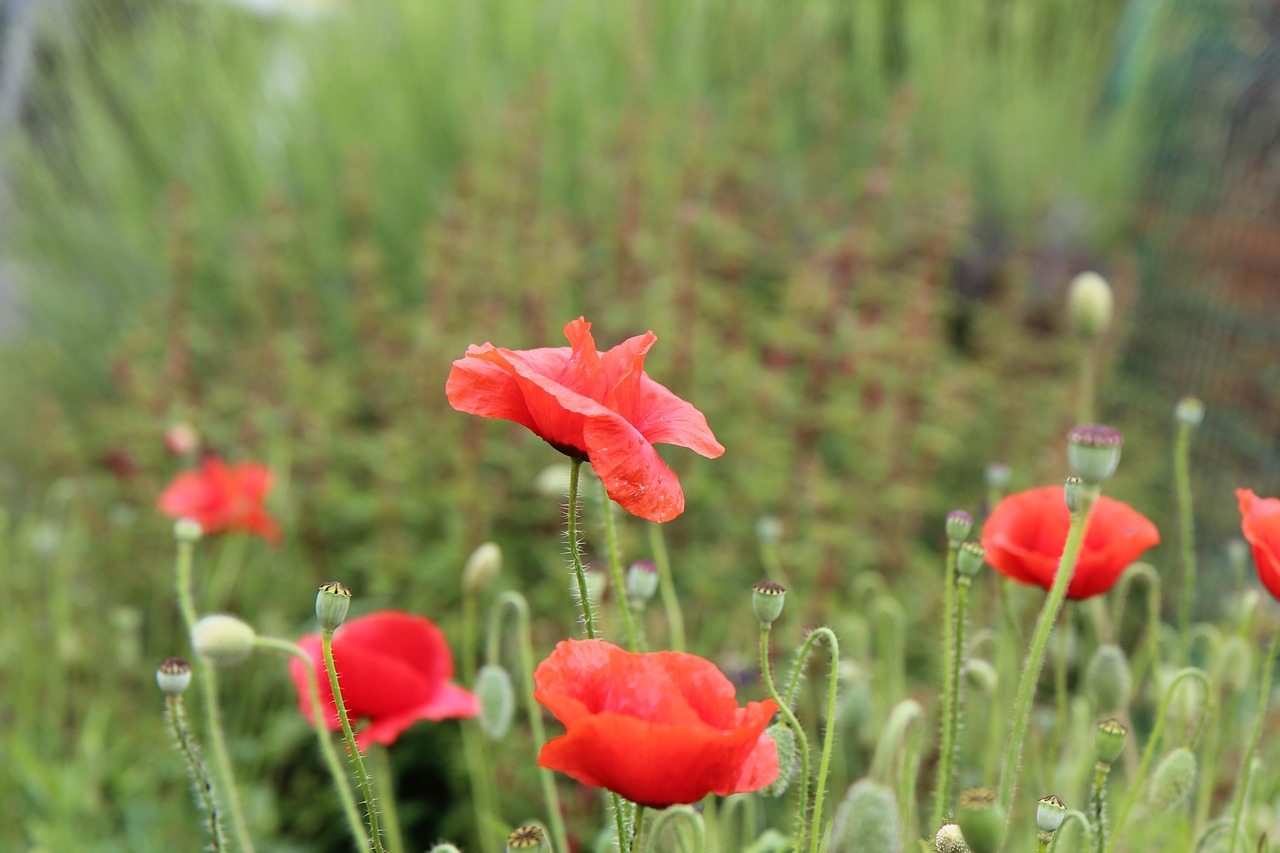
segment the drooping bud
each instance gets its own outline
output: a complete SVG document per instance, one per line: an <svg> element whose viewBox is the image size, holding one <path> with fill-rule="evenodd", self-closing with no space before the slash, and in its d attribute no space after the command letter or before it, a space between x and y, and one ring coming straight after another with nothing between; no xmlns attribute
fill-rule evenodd
<svg viewBox="0 0 1280 853"><path fill-rule="evenodd" d="M1234 636L1225 641L1220 651L1219 670L1223 684L1234 693L1240 693L1249 685L1252 672L1252 647L1244 637Z"/></svg>
<svg viewBox="0 0 1280 853"><path fill-rule="evenodd" d="M1105 644L1098 647L1087 665L1084 678L1086 693L1094 702L1096 710L1105 713L1117 711L1126 707L1130 699L1132 688L1132 678L1128 660L1121 648L1113 644Z"/></svg>
<svg viewBox="0 0 1280 853"><path fill-rule="evenodd" d="M1204 405L1199 399L1192 397L1185 397L1178 402L1175 408L1175 420L1180 424L1194 429L1200 426L1204 417Z"/></svg>
<svg viewBox="0 0 1280 853"><path fill-rule="evenodd" d="M1104 278L1095 272L1090 271L1079 274L1070 282L1068 296L1068 313L1072 327L1081 337L1091 340L1095 339L1105 332L1111 321L1114 300L1111 287Z"/></svg>
<svg viewBox="0 0 1280 853"><path fill-rule="evenodd" d="M1098 761L1109 765L1118 759L1122 753L1128 730L1124 725L1113 717L1100 723L1095 731L1095 755Z"/></svg>
<svg viewBox="0 0 1280 853"><path fill-rule="evenodd" d="M987 660L975 657L971 657L964 661L963 668L963 673L969 684L987 695L993 695L998 683L998 673L994 666Z"/></svg>
<svg viewBox="0 0 1280 853"><path fill-rule="evenodd" d="M317 618L322 631L331 632L341 625L349 610L352 594L348 587L338 581L331 581L319 587L315 603L315 609Z"/></svg>
<svg viewBox="0 0 1280 853"><path fill-rule="evenodd" d="M482 730L493 740L500 740L508 731L515 713L515 698L513 685L509 673L499 665L485 664L477 673L474 690L480 705L480 713L477 719Z"/></svg>
<svg viewBox="0 0 1280 853"><path fill-rule="evenodd" d="M1180 747L1169 754L1158 766L1154 772L1148 793L1148 804L1152 812L1158 813L1169 811L1182 803L1193 788L1197 769L1197 763L1194 753L1186 747Z"/></svg>
<svg viewBox="0 0 1280 853"><path fill-rule="evenodd" d="M963 510L954 510L947 515L945 527L949 542L952 547L959 547L970 534L973 524L973 518L969 513Z"/></svg>
<svg viewBox="0 0 1280 853"><path fill-rule="evenodd" d="M659 581L657 567L653 562L646 560L641 560L632 563L629 567L626 579L626 585L629 598L633 601L643 603L648 601L657 593Z"/></svg>
<svg viewBox="0 0 1280 853"><path fill-rule="evenodd" d="M986 549L977 541L968 541L961 546L956 556L956 567L961 576L973 578L984 566Z"/></svg>
<svg viewBox="0 0 1280 853"><path fill-rule="evenodd" d="M224 614L213 614L201 618L193 627L191 634L192 645L199 657L217 666L231 665L244 659L252 651L256 635L252 627L236 617Z"/></svg>
<svg viewBox="0 0 1280 853"><path fill-rule="evenodd" d="M900 853L902 829L898 803L894 791L884 784L865 778L851 785L835 815L829 853Z"/></svg>
<svg viewBox="0 0 1280 853"><path fill-rule="evenodd" d="M962 832L959 826L953 823L944 823L937 831L934 838L934 847L935 853L970 853L970 849L966 843Z"/></svg>
<svg viewBox="0 0 1280 853"><path fill-rule="evenodd" d="M1071 469L1086 485L1095 486L1104 482L1113 475L1119 464L1123 439L1120 433L1112 427L1101 425L1081 425L1068 432L1068 462Z"/></svg>
<svg viewBox="0 0 1280 853"><path fill-rule="evenodd" d="M201 525L197 520L190 518L178 518L174 524L174 535L177 541L184 543L194 543L199 541L203 535L203 529Z"/></svg>
<svg viewBox="0 0 1280 853"><path fill-rule="evenodd" d="M541 847L545 836L543 829L536 825L524 825L511 832L508 836L506 844L507 851L528 850Z"/></svg>
<svg viewBox="0 0 1280 853"><path fill-rule="evenodd" d="M181 695L191 683L192 673L190 663L184 658L167 658L158 665L156 672L156 678L159 688L168 696L175 697Z"/></svg>
<svg viewBox="0 0 1280 853"><path fill-rule="evenodd" d="M1055 795L1049 795L1038 800L1036 817L1037 825L1040 831L1050 833L1057 831L1065 819L1068 810L1063 802Z"/></svg>
<svg viewBox="0 0 1280 853"><path fill-rule="evenodd" d="M1069 476L1066 480L1064 486L1064 499L1071 516L1076 517L1084 510L1086 498L1086 488L1082 480L1075 476Z"/></svg>
<svg viewBox="0 0 1280 853"><path fill-rule="evenodd" d="M752 604L753 612L762 625L768 626L778 619L782 612L784 604L786 589L781 585L771 581L763 581L753 585Z"/></svg>
<svg viewBox="0 0 1280 853"><path fill-rule="evenodd" d="M974 853L996 853L1002 843L1006 817L1004 808L999 804L996 792L989 788L976 788L960 792L957 803L957 822L960 827L966 842Z"/></svg>
<svg viewBox="0 0 1280 853"><path fill-rule="evenodd" d="M462 582L463 591L468 595L477 595L494 581L501 571L502 557L501 550L495 542L485 542L475 549L468 559L463 571Z"/></svg>
<svg viewBox="0 0 1280 853"><path fill-rule="evenodd" d="M764 732L775 742L779 771L774 781L761 790L762 795L770 797L779 797L785 793L799 768L799 758L794 733L790 727L784 723L773 723Z"/></svg>

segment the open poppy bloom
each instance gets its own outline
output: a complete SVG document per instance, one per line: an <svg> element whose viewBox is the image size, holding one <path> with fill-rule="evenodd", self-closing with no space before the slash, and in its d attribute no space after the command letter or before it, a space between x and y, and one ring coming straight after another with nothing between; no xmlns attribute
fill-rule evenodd
<svg viewBox="0 0 1280 853"><path fill-rule="evenodd" d="M725 452L710 430L703 414L643 373L644 357L657 338L651 330L602 353L597 350L588 322L580 317L563 327L571 346L514 351L487 344L469 347L464 358L454 361L445 390L453 408L476 415L511 420L523 425L563 453L588 460L613 500L635 515L656 522L671 520L684 510L684 498L678 479L653 448L656 442L683 446L711 459Z"/></svg>
<svg viewBox="0 0 1280 853"><path fill-rule="evenodd" d="M273 544L278 544L281 536L277 523L267 513L263 505L265 497L271 486L272 474L266 466L248 462L230 467L222 458L211 456L205 459L199 469L180 472L159 497L157 504L161 512L175 518L189 518L197 521L206 534L230 531L254 532Z"/></svg>
<svg viewBox="0 0 1280 853"><path fill-rule="evenodd" d="M1019 582L1051 589L1065 545L1071 518L1060 485L1029 490L1008 496L999 502L984 525L982 536L987 562L1003 574ZM1125 569L1145 551L1160 541L1158 531L1151 521L1124 503L1102 496L1094 504L1077 565L1066 595L1073 599L1084 599L1109 591Z"/></svg>
<svg viewBox="0 0 1280 853"><path fill-rule="evenodd" d="M454 671L451 651L440 629L427 618L398 611L381 611L344 622L333 634L332 651L346 709L354 727L360 718L369 722L356 732L357 747L363 751L370 742L391 745L406 728L418 721L473 717L479 713L479 702L473 694L450 682ZM306 635L297 642L315 664L320 701L325 705L326 727L332 732L342 728L329 680L326 675L320 635ZM300 710L309 721L314 719L307 682L308 673L304 664L295 658L290 660L290 672L297 690Z"/></svg>
<svg viewBox="0 0 1280 853"><path fill-rule="evenodd" d="M549 740L541 750L538 765L563 772L586 785L608 789L633 802L660 808L696 802L709 793L724 795L754 791L771 784L780 772L775 742L763 733L779 706L771 699L739 707L732 684L710 661L679 652L630 653L602 640L563 640L534 672L535 696L566 728L566 735Z"/></svg>
<svg viewBox="0 0 1280 853"><path fill-rule="evenodd" d="M1262 583L1275 598L1280 599L1280 498L1259 498L1252 490L1238 489L1236 493L1242 518L1242 533L1250 544L1257 572Z"/></svg>

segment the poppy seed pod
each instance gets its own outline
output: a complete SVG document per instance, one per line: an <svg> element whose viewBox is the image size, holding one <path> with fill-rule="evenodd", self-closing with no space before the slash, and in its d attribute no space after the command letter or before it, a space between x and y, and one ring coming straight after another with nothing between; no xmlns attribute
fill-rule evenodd
<svg viewBox="0 0 1280 853"><path fill-rule="evenodd" d="M462 583L463 591L469 595L477 595L497 578L501 571L502 557L501 550L498 545L492 542L487 542L482 544L473 551L464 567Z"/></svg>
<svg viewBox="0 0 1280 853"><path fill-rule="evenodd" d="M957 822L960 827L966 842L974 853L996 853L1002 843L1005 825L1005 810L999 803L996 792L989 788L976 788L960 792L957 803Z"/></svg>
<svg viewBox="0 0 1280 853"><path fill-rule="evenodd" d="M657 593L659 579L656 565L650 561L642 560L633 563L629 566L626 579L627 594L634 601L642 603L651 599Z"/></svg>
<svg viewBox="0 0 1280 853"><path fill-rule="evenodd" d="M1049 795L1040 799L1037 804L1036 822L1040 831L1049 833L1056 832L1064 821L1068 810L1063 802L1055 795Z"/></svg>
<svg viewBox="0 0 1280 853"><path fill-rule="evenodd" d="M1186 747L1179 747L1163 759L1154 772L1148 793L1148 804L1152 812L1157 813L1166 812L1180 805L1186 798L1194 785L1197 768L1197 763L1194 753Z"/></svg>
<svg viewBox="0 0 1280 853"><path fill-rule="evenodd" d="M236 617L224 614L214 614L203 617L193 626L191 634L192 645L199 657L217 666L224 666L237 663L247 657L252 650L256 636L254 629L249 625Z"/></svg>
<svg viewBox="0 0 1280 853"><path fill-rule="evenodd" d="M1180 424L1192 428L1199 427L1203 421L1204 415L1204 405L1199 399L1192 397L1185 397L1178 402L1175 408L1175 420Z"/></svg>
<svg viewBox="0 0 1280 853"><path fill-rule="evenodd" d="M1119 758L1123 750L1125 739L1129 729L1113 717L1098 724L1095 734L1095 755L1098 761L1109 765Z"/></svg>
<svg viewBox="0 0 1280 853"><path fill-rule="evenodd" d="M963 543L956 555L956 569L963 577L972 578L980 571L985 562L986 550L980 543L973 541Z"/></svg>
<svg viewBox="0 0 1280 853"><path fill-rule="evenodd" d="M753 585L752 602L753 613L762 625L769 626L779 618L783 609L786 589L781 585L771 581L763 581Z"/></svg>
<svg viewBox="0 0 1280 853"><path fill-rule="evenodd" d="M785 793L799 768L799 758L794 733L790 727L784 723L774 723L767 728L765 732L775 743L778 759L779 771L777 779L761 790L762 794L769 797L779 797Z"/></svg>
<svg viewBox="0 0 1280 853"><path fill-rule="evenodd" d="M1073 329L1083 338L1092 340L1104 333L1110 324L1113 312L1114 299L1111 287L1105 279L1095 272L1087 271L1078 275L1070 282L1068 290L1068 314Z"/></svg>
<svg viewBox="0 0 1280 853"><path fill-rule="evenodd" d="M969 848L958 825L953 823L945 823L936 831L934 839L934 847L935 853L969 853Z"/></svg>
<svg viewBox="0 0 1280 853"><path fill-rule="evenodd" d="M477 673L474 688L474 693L479 702L480 710L477 720L482 730L493 740L500 740L507 732L514 716L515 708L515 699L513 685L509 674L502 666L488 664L481 667Z"/></svg>
<svg viewBox="0 0 1280 853"><path fill-rule="evenodd" d="M1105 644L1098 647L1087 665L1084 678L1086 693L1093 701L1097 710L1104 713L1114 712L1127 706L1132 691L1132 676L1127 658L1122 649L1114 644Z"/></svg>
<svg viewBox="0 0 1280 853"><path fill-rule="evenodd" d="M508 836L506 844L507 851L524 850L529 850L541 847L545 838L545 834L541 827L534 825L524 825L512 831Z"/></svg>
<svg viewBox="0 0 1280 853"><path fill-rule="evenodd" d="M970 534L973 524L973 518L969 513L963 510L954 510L947 515L945 526L947 537L952 547L959 547Z"/></svg>
<svg viewBox="0 0 1280 853"><path fill-rule="evenodd" d="M349 609L352 594L349 588L340 582L333 581L323 584L318 590L315 603L316 616L322 630L327 632L331 632L341 625L345 619Z"/></svg>
<svg viewBox="0 0 1280 853"><path fill-rule="evenodd" d="M902 830L898 804L894 791L883 784L864 777L850 787L835 815L829 849L830 853L899 853L902 849Z"/></svg>
<svg viewBox="0 0 1280 853"><path fill-rule="evenodd" d="M1120 461L1123 437L1116 429L1104 425L1081 425L1068 432L1068 463L1071 469L1086 485L1095 486L1104 482L1114 474Z"/></svg>
<svg viewBox="0 0 1280 853"><path fill-rule="evenodd" d="M156 678L159 688L168 696L172 697L181 695L190 684L192 676L190 663L184 658L167 658L158 665L156 672Z"/></svg>

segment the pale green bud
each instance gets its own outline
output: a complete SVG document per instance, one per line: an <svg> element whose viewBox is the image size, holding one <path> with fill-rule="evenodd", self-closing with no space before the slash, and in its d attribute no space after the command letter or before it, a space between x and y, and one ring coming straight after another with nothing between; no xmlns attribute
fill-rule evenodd
<svg viewBox="0 0 1280 853"><path fill-rule="evenodd" d="M318 590L315 603L316 616L322 631L331 632L341 625L349 610L352 594L349 588L340 582L333 581L323 584Z"/></svg>
<svg viewBox="0 0 1280 853"><path fill-rule="evenodd" d="M252 650L256 636L254 629L249 625L236 617L224 614L213 614L202 618L194 625L191 635L192 644L198 656L216 666L224 666L236 663L247 657Z"/></svg>
<svg viewBox="0 0 1280 853"><path fill-rule="evenodd" d="M1095 733L1095 755L1098 761L1110 765L1122 754L1128 729L1116 719L1112 718L1099 724Z"/></svg>
<svg viewBox="0 0 1280 853"><path fill-rule="evenodd" d="M1234 636L1225 641L1220 651L1220 671L1223 684L1234 693L1243 692L1250 683L1252 672L1252 647L1244 637Z"/></svg>
<svg viewBox="0 0 1280 853"><path fill-rule="evenodd" d="M1086 693L1093 701L1097 710L1104 713L1117 711L1126 707L1130 699L1132 688L1132 678L1128 660L1122 649L1114 644L1105 644L1098 647L1087 666L1084 677Z"/></svg>
<svg viewBox="0 0 1280 853"><path fill-rule="evenodd" d="M190 684L192 677L191 667L188 661L182 658L167 658L158 665L156 672L156 678L159 688L168 696L180 696Z"/></svg>
<svg viewBox="0 0 1280 853"><path fill-rule="evenodd" d="M986 549L979 543L975 541L964 542L956 554L956 568L961 576L971 578L975 576L984 566Z"/></svg>
<svg viewBox="0 0 1280 853"><path fill-rule="evenodd" d="M515 701L514 690L510 676L504 668L498 665L484 665L479 670L476 677L474 692L480 704L480 713L477 719L482 730L493 740L500 740L508 731L515 713Z"/></svg>
<svg viewBox="0 0 1280 853"><path fill-rule="evenodd" d="M783 723L774 723L766 729L765 734L775 741L778 760L779 772L774 781L760 791L764 796L777 797L784 795L798 770L800 763L794 733L790 727Z"/></svg>
<svg viewBox="0 0 1280 853"><path fill-rule="evenodd" d="M752 602L753 613L762 625L770 625L780 617L783 609L786 589L778 583L770 581L763 581L753 585Z"/></svg>
<svg viewBox="0 0 1280 853"><path fill-rule="evenodd" d="M1169 811L1182 803L1193 788L1197 769L1197 763L1194 753L1185 747L1180 747L1165 757L1155 770L1148 792L1148 804L1152 812L1157 813Z"/></svg>
<svg viewBox="0 0 1280 853"><path fill-rule="evenodd" d="M1065 502L1072 517L1076 517L1084 510L1086 498L1086 488L1080 477L1071 476L1066 479L1064 486L1064 496Z"/></svg>
<svg viewBox="0 0 1280 853"><path fill-rule="evenodd" d="M944 823L937 831L934 838L934 847L935 853L971 853L959 825L952 823Z"/></svg>
<svg viewBox="0 0 1280 853"><path fill-rule="evenodd" d="M626 579L627 593L631 600L642 603L649 601L657 593L659 582L658 572L655 564L647 560L635 561L629 566Z"/></svg>
<svg viewBox="0 0 1280 853"><path fill-rule="evenodd" d="M947 536L950 543L953 547L959 547L970 534L973 524L973 518L969 513L963 510L954 510L947 515L945 526Z"/></svg>
<svg viewBox="0 0 1280 853"><path fill-rule="evenodd" d="M197 520L190 518L178 518L174 524L174 535L177 541L185 543L194 543L199 541L203 535L203 529L201 525Z"/></svg>
<svg viewBox="0 0 1280 853"><path fill-rule="evenodd" d="M1175 408L1175 420L1180 424L1194 429L1200 426L1204 417L1204 405L1199 399L1192 397L1185 397L1179 401Z"/></svg>
<svg viewBox="0 0 1280 853"><path fill-rule="evenodd" d="M1068 312L1071 324L1077 333L1087 339L1095 339L1105 332L1110 324L1114 308L1114 299L1111 287L1103 277L1092 271L1079 274L1070 282L1068 297Z"/></svg>
<svg viewBox="0 0 1280 853"><path fill-rule="evenodd" d="M899 853L902 849L902 830L898 803L892 788L865 777L851 786L836 813L828 853Z"/></svg>
<svg viewBox="0 0 1280 853"><path fill-rule="evenodd" d="M502 559L501 550L497 544L487 541L473 551L464 567L462 585L464 592L469 595L477 595L497 578L501 571Z"/></svg>
<svg viewBox="0 0 1280 853"><path fill-rule="evenodd" d="M1036 817L1037 825L1040 831L1050 833L1055 832L1062 824L1068 811L1064 803L1055 795L1049 795L1038 800Z"/></svg>
<svg viewBox="0 0 1280 853"><path fill-rule="evenodd" d="M445 842L437 844L428 850L427 853L462 853L455 845Z"/></svg>

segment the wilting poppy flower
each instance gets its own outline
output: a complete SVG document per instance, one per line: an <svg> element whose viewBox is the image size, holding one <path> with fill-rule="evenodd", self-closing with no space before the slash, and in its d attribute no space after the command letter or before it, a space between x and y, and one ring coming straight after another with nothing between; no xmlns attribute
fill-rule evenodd
<svg viewBox="0 0 1280 853"><path fill-rule="evenodd" d="M519 422L563 453L588 460L612 499L635 515L660 523L676 517L684 510L684 497L677 478L652 447L659 442L683 446L711 459L724 452L701 412L643 373L644 358L657 337L650 331L602 353L597 350L587 321L580 317L563 327L571 346L514 351L487 344L468 347L465 357L454 362L445 389L452 407L464 412Z"/></svg>
<svg viewBox="0 0 1280 853"><path fill-rule="evenodd" d="M1280 498L1259 498L1252 490L1238 489L1236 493L1242 518L1242 533L1251 546L1253 557L1260 580L1273 596L1280 600Z"/></svg>
<svg viewBox="0 0 1280 853"><path fill-rule="evenodd" d="M1007 496L997 504L984 526L982 536L987 562L1003 574L1019 582L1051 588L1066 542L1070 518L1061 486L1048 486ZM1151 521L1124 503L1102 496L1094 504L1078 563L1066 595L1073 599L1083 599L1109 591L1126 568L1146 550L1160 542L1158 531Z"/></svg>
<svg viewBox="0 0 1280 853"><path fill-rule="evenodd" d="M480 711L475 695L450 682L454 671L451 651L439 627L424 617L397 611L381 611L347 621L333 633L332 650L344 702L354 728L360 719L368 722L356 732L357 747L363 751L369 743L392 744L404 730L417 721L473 717ZM320 635L306 635L297 642L316 666L320 700L325 705L326 727L333 732L342 728L330 684L326 676ZM291 658L290 670L298 695L300 712L309 720L314 719L304 663Z"/></svg>
<svg viewBox="0 0 1280 853"><path fill-rule="evenodd" d="M563 772L587 785L608 789L636 803L656 807L695 802L709 793L724 795L758 790L776 779L779 769L775 742L763 733L779 706L772 699L739 707L732 684L712 663L696 656L676 652L632 653L600 640L563 640L535 672L536 698L566 727L566 735L549 740L541 750L538 765Z"/></svg>
<svg viewBox="0 0 1280 853"><path fill-rule="evenodd" d="M180 472L158 498L158 507L165 514L175 518L190 518L198 522L205 533L243 531L255 533L274 544L280 540L280 528L264 509L263 503L271 484L272 474L266 466L249 462L230 467L222 458L211 456L205 459L199 469Z"/></svg>

